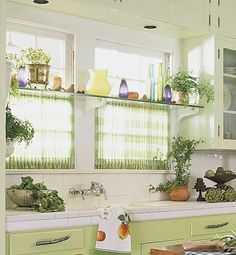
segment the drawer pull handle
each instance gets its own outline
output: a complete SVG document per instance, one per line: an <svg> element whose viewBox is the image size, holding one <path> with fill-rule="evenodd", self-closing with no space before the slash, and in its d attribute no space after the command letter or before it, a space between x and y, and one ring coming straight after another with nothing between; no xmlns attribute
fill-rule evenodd
<svg viewBox="0 0 236 255"><path fill-rule="evenodd" d="M71 237L69 236L65 236L65 237L58 239L51 240L45 241L36 242L36 246L51 245L63 242L69 239Z"/></svg>
<svg viewBox="0 0 236 255"><path fill-rule="evenodd" d="M223 227L229 224L229 222L225 222L223 223L208 225L205 227L209 229L215 228L218 228Z"/></svg>

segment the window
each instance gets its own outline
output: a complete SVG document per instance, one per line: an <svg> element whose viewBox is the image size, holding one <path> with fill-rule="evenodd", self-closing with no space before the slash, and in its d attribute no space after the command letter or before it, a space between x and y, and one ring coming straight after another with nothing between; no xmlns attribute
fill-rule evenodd
<svg viewBox="0 0 236 255"><path fill-rule="evenodd" d="M53 76L60 76L62 79L62 83L64 87L66 87L73 82L72 74L73 74L72 56L73 46L73 35L60 32L43 29L31 26L8 23L7 29L6 40L6 49L7 53L11 53L19 55L22 49L25 49L30 47L35 48L42 48L46 52L50 54L52 58L50 64L50 77L49 88L53 83Z"/></svg>
<svg viewBox="0 0 236 255"><path fill-rule="evenodd" d="M96 136L95 169L168 169L167 155L169 146L169 112L167 107L151 104L138 102L113 100L114 101L108 101L106 105L96 110ZM112 95L117 96L119 92L119 84L121 79L125 76L130 91L135 91L139 93L140 97L144 95L149 95L148 74L150 64L154 64L154 70L156 70L155 79L158 75L158 64L162 62L165 66L165 53L152 51L108 42L98 41L95 51L95 68L105 68L109 70L109 79L112 85Z"/></svg>
<svg viewBox="0 0 236 255"><path fill-rule="evenodd" d="M15 145L15 151L13 155L6 160L6 169L75 169L74 140L74 101L73 97L62 93L60 94L40 92L32 90L19 90L19 96L10 96L9 101L9 105L14 115L23 120L27 120L31 123L35 130L35 134L31 143L27 148L23 143ZM63 85L72 84L72 71L73 67L71 63L71 56L73 41L72 35L64 33L40 29L35 27L20 25L22 26L9 24L7 35L7 53L19 54L21 50L30 47L37 48L41 48L52 56L50 74L50 82L49 87L52 87L53 76L58 76L62 77Z"/></svg>

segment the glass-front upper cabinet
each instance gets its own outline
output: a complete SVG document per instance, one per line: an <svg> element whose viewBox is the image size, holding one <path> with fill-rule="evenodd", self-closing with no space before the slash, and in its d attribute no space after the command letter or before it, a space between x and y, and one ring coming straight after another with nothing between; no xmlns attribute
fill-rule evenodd
<svg viewBox="0 0 236 255"><path fill-rule="evenodd" d="M227 48L224 48L223 51L223 138L225 139L232 140L236 140L236 48L235 50Z"/></svg>

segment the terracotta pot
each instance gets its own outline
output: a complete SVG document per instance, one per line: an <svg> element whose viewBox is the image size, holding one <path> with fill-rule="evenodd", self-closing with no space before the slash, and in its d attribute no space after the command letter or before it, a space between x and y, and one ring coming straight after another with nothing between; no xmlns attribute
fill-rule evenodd
<svg viewBox="0 0 236 255"><path fill-rule="evenodd" d="M172 190L169 194L170 199L173 201L187 201L190 197L190 193L188 189L188 187L184 186L180 186L182 187L177 187Z"/></svg>
<svg viewBox="0 0 236 255"><path fill-rule="evenodd" d="M179 100L179 103L184 104L186 100L186 94L185 94L181 92L178 93L179 98L178 102Z"/></svg>

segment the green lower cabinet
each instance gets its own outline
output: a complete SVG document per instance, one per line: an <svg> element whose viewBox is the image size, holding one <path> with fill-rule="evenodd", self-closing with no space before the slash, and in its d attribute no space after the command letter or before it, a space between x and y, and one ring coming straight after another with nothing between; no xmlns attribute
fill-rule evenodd
<svg viewBox="0 0 236 255"><path fill-rule="evenodd" d="M190 219L181 218L179 219L175 219L161 220L141 222L136 222L131 225L132 235L132 255L148 255L151 248L160 248L169 245L181 243L188 238L189 234L190 226Z"/></svg>
<svg viewBox="0 0 236 255"><path fill-rule="evenodd" d="M235 231L236 229L236 215L232 214L230 215L219 215L215 216L197 217L191 219L191 226L190 239L192 240L196 240L211 239L216 237L217 236L223 236L232 232L230 231Z"/></svg>
<svg viewBox="0 0 236 255"><path fill-rule="evenodd" d="M56 229L32 231L15 232L7 233L6 242L7 240L7 255L42 255L40 254L49 255L88 255L90 249L94 248L95 244L96 236L96 227L87 226L89 227L68 228L62 229Z"/></svg>
<svg viewBox="0 0 236 255"><path fill-rule="evenodd" d="M236 217L235 213L230 215L224 215L197 217L172 219L138 222L132 222L131 225L132 255L148 255L151 248L160 248L171 245L183 243L184 241L203 240L213 239L217 235L224 235L236 230ZM89 226L85 227L80 227L32 231L13 232L7 233L6 239L7 243L7 251L6 255L89 255L95 255L95 246L97 231L97 226ZM52 244L49 242L55 240L59 240L59 242Z"/></svg>

